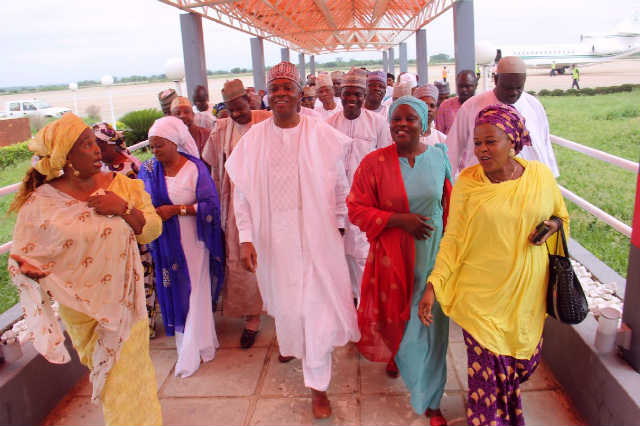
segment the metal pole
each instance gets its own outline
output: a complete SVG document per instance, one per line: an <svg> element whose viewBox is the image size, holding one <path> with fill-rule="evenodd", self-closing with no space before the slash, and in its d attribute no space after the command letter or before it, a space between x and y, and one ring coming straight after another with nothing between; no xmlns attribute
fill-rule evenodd
<svg viewBox="0 0 640 426"><path fill-rule="evenodd" d="M427 43L426 30L422 29L416 32L416 56L417 72L419 79L419 83L423 85L428 83L428 58Z"/></svg>
<svg viewBox="0 0 640 426"><path fill-rule="evenodd" d="M389 73L389 66L387 56L388 56L388 52L386 50L382 52L383 58L383 69L385 73Z"/></svg>
<svg viewBox="0 0 640 426"><path fill-rule="evenodd" d="M400 72L408 72L408 65L407 44L403 42L399 44L399 62Z"/></svg>
<svg viewBox="0 0 640 426"><path fill-rule="evenodd" d="M637 304L640 303L640 173L637 179L636 197L629 258L629 262L624 300L622 321L624 325L630 329L630 347L622 349L622 355L636 371L640 372L640 311Z"/></svg>
<svg viewBox="0 0 640 426"><path fill-rule="evenodd" d="M77 116L78 114L78 109L77 100L77 96L75 91L73 91L73 96L74 108L74 112Z"/></svg>
<svg viewBox="0 0 640 426"><path fill-rule="evenodd" d="M266 89L265 80L265 66L264 57L263 38L250 38L251 46L251 51L254 86L256 91Z"/></svg>
<svg viewBox="0 0 640 426"><path fill-rule="evenodd" d="M487 65L482 65L481 68L482 77L483 85L483 92L489 90L489 83L488 79L489 71L490 67Z"/></svg>
<svg viewBox="0 0 640 426"><path fill-rule="evenodd" d="M110 109L111 115L111 119L112 125L115 130L117 130L116 120L115 118L113 102L111 85L107 88L108 92Z"/></svg>
<svg viewBox="0 0 640 426"><path fill-rule="evenodd" d="M299 53L299 63L298 67L300 75L300 80L303 84L306 80L306 72L305 57L304 53Z"/></svg>
<svg viewBox="0 0 640 426"><path fill-rule="evenodd" d="M476 62L475 57L474 17L473 0L459 0L454 3L453 8L454 43L455 53L456 73L465 70L475 70L475 66Z"/></svg>
<svg viewBox="0 0 640 426"><path fill-rule="evenodd" d="M316 71L315 61L315 57L316 56L312 55L310 57L310 74L315 75Z"/></svg>
<svg viewBox="0 0 640 426"><path fill-rule="evenodd" d="M290 53L289 48L281 48L281 61L286 62L290 62Z"/></svg>
<svg viewBox="0 0 640 426"><path fill-rule="evenodd" d="M193 96L196 86L201 85L208 87L206 63L206 56L204 46L204 40L202 26L202 18L199 14L188 13L180 15L180 19L182 39L184 61L187 96Z"/></svg>
<svg viewBox="0 0 640 426"><path fill-rule="evenodd" d="M389 48L389 65L390 73L395 75L395 65L394 50L393 48Z"/></svg>

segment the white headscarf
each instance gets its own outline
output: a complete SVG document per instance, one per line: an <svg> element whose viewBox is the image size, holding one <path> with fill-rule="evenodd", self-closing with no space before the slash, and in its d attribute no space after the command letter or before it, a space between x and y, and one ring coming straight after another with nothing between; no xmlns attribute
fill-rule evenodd
<svg viewBox="0 0 640 426"><path fill-rule="evenodd" d="M166 116L156 120L149 130L148 135L150 139L153 136L158 136L166 139L177 145L179 152L185 153L198 158L200 157L198 149L196 144L188 129L181 119L173 116Z"/></svg>
<svg viewBox="0 0 640 426"><path fill-rule="evenodd" d="M417 79L415 75L410 73L405 73L401 75L400 75L398 83L398 85L405 84L409 84L410 88L413 88L417 86Z"/></svg>

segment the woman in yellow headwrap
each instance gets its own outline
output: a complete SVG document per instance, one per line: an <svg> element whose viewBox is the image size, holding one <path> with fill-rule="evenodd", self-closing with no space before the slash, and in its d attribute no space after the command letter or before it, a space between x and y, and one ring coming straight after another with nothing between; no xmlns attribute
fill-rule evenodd
<svg viewBox="0 0 640 426"><path fill-rule="evenodd" d="M52 363L67 363L70 357L64 345L64 335L49 303L51 297L60 304L59 313L82 362L89 368L93 391L92 400L101 400L106 424L162 424L154 370L149 354L149 341L142 268L137 243L149 243L160 235L162 224L141 181L131 179L113 172L101 172L101 153L92 130L77 116L67 113L60 119L43 128L28 147L40 158L27 173L20 190L10 209L18 213L8 270L19 292L34 347Z"/></svg>

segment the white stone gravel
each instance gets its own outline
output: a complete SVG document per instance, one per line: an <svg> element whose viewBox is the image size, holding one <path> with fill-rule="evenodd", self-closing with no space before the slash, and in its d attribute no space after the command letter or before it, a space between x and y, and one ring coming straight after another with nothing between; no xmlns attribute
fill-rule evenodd
<svg viewBox="0 0 640 426"><path fill-rule="evenodd" d="M618 288L618 283L614 282L603 283L597 280L585 267L575 260L571 259L572 265L586 295L590 311L598 318L602 309L609 307L614 309L622 315L623 303L621 297L617 294Z"/></svg>

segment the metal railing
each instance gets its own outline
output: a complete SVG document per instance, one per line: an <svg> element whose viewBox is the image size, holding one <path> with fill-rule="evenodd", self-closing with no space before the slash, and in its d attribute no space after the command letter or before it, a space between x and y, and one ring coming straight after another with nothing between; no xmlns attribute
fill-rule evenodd
<svg viewBox="0 0 640 426"><path fill-rule="evenodd" d="M639 164L577 143L551 134L551 142L557 145L573 150L632 172L639 173ZM615 217L606 212L564 187L560 185L560 189L565 198L571 201L581 208L604 222L620 233L630 238L631 236L632 228ZM18 191L21 183L16 183L0 188L0 196L7 195ZM131 152L148 146L148 141L145 140L128 148ZM8 252L11 248L12 242L10 241L0 245L0 255Z"/></svg>
<svg viewBox="0 0 640 426"><path fill-rule="evenodd" d="M621 168L635 173L639 173L639 164L581 144L554 135L550 135L551 143L582 153L591 157L611 164ZM630 238L631 236L632 228L628 225L606 212L564 187L559 185L561 192L565 198L571 201L581 208L609 225L617 231Z"/></svg>

